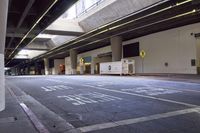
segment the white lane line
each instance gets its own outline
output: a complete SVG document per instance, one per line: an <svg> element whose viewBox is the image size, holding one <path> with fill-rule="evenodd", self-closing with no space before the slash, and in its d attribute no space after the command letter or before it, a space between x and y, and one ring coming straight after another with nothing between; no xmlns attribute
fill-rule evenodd
<svg viewBox="0 0 200 133"><path fill-rule="evenodd" d="M198 90L191 89L187 89L179 88L181 89L170 87L164 87L157 85L153 86L155 85L147 85L143 87L149 87L162 88L172 90L182 91L195 92L200 93L200 91Z"/></svg>
<svg viewBox="0 0 200 133"><path fill-rule="evenodd" d="M53 91L49 89L44 87L41 87L43 90L47 92L51 91Z"/></svg>
<svg viewBox="0 0 200 133"><path fill-rule="evenodd" d="M40 133L50 133L46 128L39 120L35 114L23 103L20 103L20 105L31 121L39 132Z"/></svg>
<svg viewBox="0 0 200 133"><path fill-rule="evenodd" d="M136 96L147 98L157 100L171 103L178 104L191 107L198 107L198 105L191 104L187 103L181 102L176 101L167 99L159 98L151 96L144 95L140 94L132 93L120 91L118 90L108 89L100 87L93 86L89 85L83 85L81 86L89 87L101 90L104 90L117 93L126 94Z"/></svg>
<svg viewBox="0 0 200 133"><path fill-rule="evenodd" d="M199 108L200 109L199 107L197 108L193 108L181 110L175 111L164 113L152 115L144 117L129 119L123 120L112 122L105 123L99 124L88 126L77 128L83 133L94 131L105 129L121 126L133 124L145 122L159 119L167 118L171 117L176 116L187 114L195 112L198 112Z"/></svg>
<svg viewBox="0 0 200 133"><path fill-rule="evenodd" d="M141 79L149 81L151 81L156 82L154 81L159 82L157 81L162 82L169 83L178 84L191 85L195 85L199 86L200 84L200 83L194 82L192 82L188 81L190 82L183 80L177 80L175 79L174 81L166 79L162 78L164 79L154 78L153 79L149 77L137 77L140 79L134 79L136 80L140 80Z"/></svg>
<svg viewBox="0 0 200 133"><path fill-rule="evenodd" d="M195 92L200 93L200 91L196 90L188 89L183 89L171 88L167 88L165 89L170 89L175 90L182 91Z"/></svg>
<svg viewBox="0 0 200 133"><path fill-rule="evenodd" d="M50 133L46 127L41 123L37 117L32 111L32 110L27 107L26 104L21 101L15 94L11 88L7 87L7 88L12 96L16 99L17 103L19 104L26 114L34 126L39 132L40 133Z"/></svg>
<svg viewBox="0 0 200 133"><path fill-rule="evenodd" d="M0 118L0 124L5 123L11 123L16 121L15 118L16 117L7 117L3 118Z"/></svg>
<svg viewBox="0 0 200 133"><path fill-rule="evenodd" d="M198 105L191 104L187 103L181 102L176 101L167 99L159 98L151 96L144 95L140 94L125 92L117 90L102 88L103 87L98 87L90 85L83 85L81 86L89 87L101 90L104 90L112 92L124 94L136 96L147 98L161 101L166 102L177 104L191 107L198 107ZM62 83L70 84L70 83L62 81L56 80L51 80L55 82L61 82L59 83L63 82Z"/></svg>
<svg viewBox="0 0 200 133"><path fill-rule="evenodd" d="M60 83L62 83L71 84L68 82L62 81L54 79L47 79L45 80L52 81Z"/></svg>

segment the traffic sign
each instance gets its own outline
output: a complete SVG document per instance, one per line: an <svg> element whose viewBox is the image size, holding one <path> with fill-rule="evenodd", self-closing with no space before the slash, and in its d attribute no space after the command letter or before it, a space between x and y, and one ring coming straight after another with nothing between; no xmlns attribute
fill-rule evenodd
<svg viewBox="0 0 200 133"><path fill-rule="evenodd" d="M80 58L80 65L83 65L84 63L84 59L82 58Z"/></svg>
<svg viewBox="0 0 200 133"><path fill-rule="evenodd" d="M144 58L146 56L146 52L143 50L141 50L140 53L141 58Z"/></svg>

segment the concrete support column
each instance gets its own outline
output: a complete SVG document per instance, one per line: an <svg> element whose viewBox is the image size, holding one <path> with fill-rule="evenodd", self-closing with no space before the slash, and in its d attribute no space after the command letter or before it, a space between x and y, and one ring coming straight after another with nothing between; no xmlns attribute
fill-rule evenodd
<svg viewBox="0 0 200 133"><path fill-rule="evenodd" d="M77 50L72 49L70 50L70 54L71 68L71 74L77 74Z"/></svg>
<svg viewBox="0 0 200 133"><path fill-rule="evenodd" d="M80 74L83 75L84 73L84 65L81 65L80 68Z"/></svg>
<svg viewBox="0 0 200 133"><path fill-rule="evenodd" d="M92 57L91 64L91 74L95 74L95 64L94 57Z"/></svg>
<svg viewBox="0 0 200 133"><path fill-rule="evenodd" d="M29 70L27 66L25 69L25 75L29 75Z"/></svg>
<svg viewBox="0 0 200 133"><path fill-rule="evenodd" d="M0 3L0 27L1 31L0 38L0 111L3 111L5 108L5 83L4 66L4 51L5 47L6 31L7 20L8 8L8 2L10 1L6 0L1 0Z"/></svg>
<svg viewBox="0 0 200 133"><path fill-rule="evenodd" d="M18 75L21 75L21 68L19 67L18 66L17 71Z"/></svg>
<svg viewBox="0 0 200 133"><path fill-rule="evenodd" d="M44 58L44 65L45 71L45 75L49 75L49 60L46 58Z"/></svg>
<svg viewBox="0 0 200 133"><path fill-rule="evenodd" d="M31 71L30 67L30 63L27 67L28 71L28 75L30 75L30 69Z"/></svg>
<svg viewBox="0 0 200 133"><path fill-rule="evenodd" d="M16 75L16 69L15 68L11 68L11 75Z"/></svg>
<svg viewBox="0 0 200 133"><path fill-rule="evenodd" d="M117 37L112 37L110 40L111 44L112 56L112 61L120 61L122 58L122 37L116 36Z"/></svg>
<svg viewBox="0 0 200 133"><path fill-rule="evenodd" d="M15 68L15 74L17 77L18 73L18 68Z"/></svg>
<svg viewBox="0 0 200 133"><path fill-rule="evenodd" d="M39 75L38 68L38 63L36 61L34 64L35 71L35 75Z"/></svg>

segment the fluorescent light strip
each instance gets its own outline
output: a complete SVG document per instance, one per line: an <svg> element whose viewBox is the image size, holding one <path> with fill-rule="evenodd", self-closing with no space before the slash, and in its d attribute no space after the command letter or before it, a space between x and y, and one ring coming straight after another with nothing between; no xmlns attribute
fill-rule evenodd
<svg viewBox="0 0 200 133"><path fill-rule="evenodd" d="M194 1L192 0L188 0L178 3L176 3L177 6L190 2Z"/></svg>
<svg viewBox="0 0 200 133"><path fill-rule="evenodd" d="M59 0L55 0L51 5L43 14L36 22L26 34L22 39L18 45L17 45L13 51L9 56L10 58L12 55L20 45L30 33L36 26L41 20L48 12L57 2ZM36 38L35 36L33 40ZM31 40L31 42L32 42L32 41ZM29 42L29 44L30 44L30 43ZM13 59L13 58L12 57L12 59Z"/></svg>

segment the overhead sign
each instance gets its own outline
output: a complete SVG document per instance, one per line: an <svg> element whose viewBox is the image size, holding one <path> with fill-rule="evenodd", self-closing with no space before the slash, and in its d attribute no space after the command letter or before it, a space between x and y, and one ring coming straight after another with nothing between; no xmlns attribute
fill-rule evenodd
<svg viewBox="0 0 200 133"><path fill-rule="evenodd" d="M146 55L146 52L143 50L140 51L140 55L143 59Z"/></svg>

